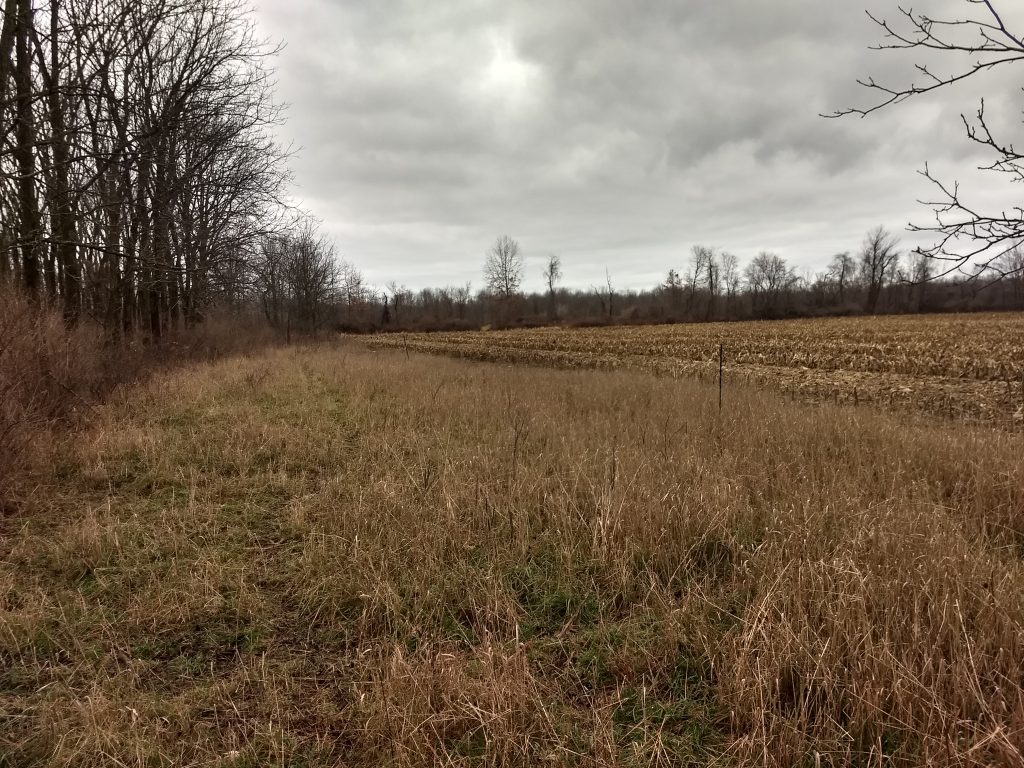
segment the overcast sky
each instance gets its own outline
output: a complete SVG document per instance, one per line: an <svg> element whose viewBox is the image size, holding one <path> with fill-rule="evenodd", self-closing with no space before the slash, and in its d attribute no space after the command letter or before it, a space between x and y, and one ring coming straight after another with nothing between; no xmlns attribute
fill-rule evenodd
<svg viewBox="0 0 1024 768"><path fill-rule="evenodd" d="M958 120L984 94L998 126L1019 130L1019 93L1005 74L864 119L826 120L818 114L871 100L854 82L859 76L904 83L914 74L907 58L866 49L880 38L863 9L894 17L898 0L402 0L254 0L261 33L286 45L276 62L279 100L289 103L288 122L280 136L300 149L292 163L302 204L323 221L340 252L378 286L393 280L413 288L480 281L483 255L498 234L510 234L526 253L526 288L539 287L546 254L561 254L567 286L584 288L603 282L606 267L617 287L645 288L659 282L670 267L685 269L691 247L699 243L730 250L745 260L762 250L776 251L800 269L821 267L833 253L857 248L866 230L880 223L902 231L908 221L927 222L930 213L914 201L931 193L917 173L927 160L938 174L975 182L963 169L979 164ZM1014 197L990 181L972 189L984 199L1005 206ZM963 0L917 0L915 11L969 8Z"/></svg>

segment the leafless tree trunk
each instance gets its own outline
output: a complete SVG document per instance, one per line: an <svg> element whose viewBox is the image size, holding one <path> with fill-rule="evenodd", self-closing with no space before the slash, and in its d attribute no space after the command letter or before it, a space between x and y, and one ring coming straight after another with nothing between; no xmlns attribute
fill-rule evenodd
<svg viewBox="0 0 1024 768"><path fill-rule="evenodd" d="M614 305L615 293L609 271L606 266L606 280L605 284L607 301L608 320L611 321L614 317Z"/></svg>
<svg viewBox="0 0 1024 768"><path fill-rule="evenodd" d="M484 269L485 282L489 290L498 296L507 300L514 296L519 290L522 279L523 261L518 242L506 235L499 236L487 254Z"/></svg>
<svg viewBox="0 0 1024 768"><path fill-rule="evenodd" d="M739 263L737 257L733 254L729 252L725 252L720 255L722 280L726 294L726 314L729 315L733 312L735 299L740 283L740 278Z"/></svg>
<svg viewBox="0 0 1024 768"><path fill-rule="evenodd" d="M29 43L30 29L33 22L32 0L18 0L15 40L16 58L14 75L16 92L15 145L13 154L17 165L17 182L20 213L19 243L22 256L22 270L25 287L32 296L38 295L40 288L40 217L36 186L35 149L36 144L33 111L34 93L32 87L32 73Z"/></svg>
<svg viewBox="0 0 1024 768"><path fill-rule="evenodd" d="M784 259L775 254L763 252L753 259L745 270L746 282L751 295L752 308L756 316L765 317L774 317L779 315L783 309L783 303L797 278Z"/></svg>
<svg viewBox="0 0 1024 768"><path fill-rule="evenodd" d="M233 305L251 291L259 244L267 234L289 229L284 200L286 152L278 147L270 130L281 115L270 99L270 79L263 62L269 52L258 40L250 15L239 0L49 0L47 13L33 13L32 0L4 0L0 48L0 118L14 129L4 134L0 165L0 224L8 252L17 251L16 262L5 253L0 267L36 297L45 291L62 304L69 323L83 312L103 321L112 335L143 328L154 341L181 322L198 323L210 303Z"/></svg>
<svg viewBox="0 0 1024 768"><path fill-rule="evenodd" d="M846 299L846 290L854 272L854 264L853 259L848 252L843 252L838 254L833 257L827 270L828 279L834 283L836 291L836 299L840 305L844 304Z"/></svg>
<svg viewBox="0 0 1024 768"><path fill-rule="evenodd" d="M861 251L860 264L861 277L867 293L864 311L873 315L877 310L882 290L891 279L893 271L899 262L898 239L883 227L879 226L868 234Z"/></svg>
<svg viewBox="0 0 1024 768"><path fill-rule="evenodd" d="M543 276L547 285L548 301L548 312L549 320L557 320L556 289L557 283L562 279L561 261L559 255L551 254L543 273Z"/></svg>
<svg viewBox="0 0 1024 768"><path fill-rule="evenodd" d="M39 68L47 97L51 159L48 205L55 260L60 268L62 278L61 289L65 317L71 322L77 321L80 311L80 287L82 272L76 245L77 236L71 199L70 178L71 160L65 110L67 106L62 98L61 76L63 66L60 56L60 0L51 0L49 26L49 60L47 61L43 47L37 44Z"/></svg>
<svg viewBox="0 0 1024 768"><path fill-rule="evenodd" d="M705 261L705 285L708 291L708 299L705 317L705 321L710 321L714 317L720 285L720 269L714 249L709 249Z"/></svg>
<svg viewBox="0 0 1024 768"><path fill-rule="evenodd" d="M523 260L518 242L506 235L497 238L485 257L484 276L485 283L496 304L495 308L499 321L506 321L513 301L518 294L522 282Z"/></svg>
<svg viewBox="0 0 1024 768"><path fill-rule="evenodd" d="M4 0L2 29L0 33L0 103L6 102L8 95L8 82L12 68L11 58L14 48L19 12L19 0Z"/></svg>

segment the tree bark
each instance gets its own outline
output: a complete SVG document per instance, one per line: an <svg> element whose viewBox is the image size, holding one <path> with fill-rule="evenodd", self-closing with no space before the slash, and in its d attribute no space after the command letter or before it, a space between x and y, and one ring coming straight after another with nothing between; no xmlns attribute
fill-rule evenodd
<svg viewBox="0 0 1024 768"><path fill-rule="evenodd" d="M54 249L55 261L60 270L64 318L71 323L77 322L80 312L81 265L77 251L77 229L71 202L69 174L70 168L70 156L67 125L60 92L59 27L59 0L51 0L50 15L50 59L48 67L40 67L46 86L51 135L51 187L49 191L49 204L52 236L55 242Z"/></svg>
<svg viewBox="0 0 1024 768"><path fill-rule="evenodd" d="M35 180L35 132L32 110L33 99L29 42L29 29L34 20L31 0L18 0L18 8L15 38L16 58L15 76L16 100L15 145L13 153L18 171L18 200L21 218L19 231L24 285L31 296L38 297L40 286L40 217Z"/></svg>

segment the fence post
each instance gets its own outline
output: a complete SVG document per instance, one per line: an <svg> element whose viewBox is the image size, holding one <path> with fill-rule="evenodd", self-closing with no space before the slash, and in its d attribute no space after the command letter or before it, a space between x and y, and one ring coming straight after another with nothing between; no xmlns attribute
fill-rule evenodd
<svg viewBox="0 0 1024 768"><path fill-rule="evenodd" d="M723 396L723 377L724 355L724 344L720 342L719 349L719 396L718 407L719 413L721 413Z"/></svg>

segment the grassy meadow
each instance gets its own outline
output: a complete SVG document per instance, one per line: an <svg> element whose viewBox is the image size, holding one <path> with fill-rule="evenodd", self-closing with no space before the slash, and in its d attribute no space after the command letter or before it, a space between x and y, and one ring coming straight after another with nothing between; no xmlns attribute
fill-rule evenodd
<svg viewBox="0 0 1024 768"><path fill-rule="evenodd" d="M812 766L978 766L1024 764L1024 437L1019 433L829 403L810 404L733 382L719 414L717 385L627 371L554 370L432 357L345 342L184 366L116 394L80 428L36 445L33 470L21 477L0 508L0 766Z"/></svg>

